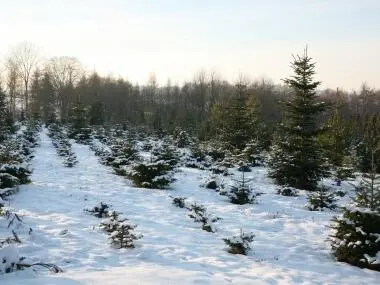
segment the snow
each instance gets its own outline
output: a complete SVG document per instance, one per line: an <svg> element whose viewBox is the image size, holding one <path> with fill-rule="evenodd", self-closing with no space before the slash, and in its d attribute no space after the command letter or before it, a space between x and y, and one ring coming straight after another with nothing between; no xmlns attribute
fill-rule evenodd
<svg viewBox="0 0 380 285"><path fill-rule="evenodd" d="M89 284L93 285L146 284L325 284L379 284L380 273L355 267L334 261L327 238L330 233L328 226L336 211L314 212L306 210L306 192L300 191L300 197L288 197L276 195L276 186L266 177L267 169L262 167L253 168L246 178L253 178L252 185L263 194L257 198L257 204L238 205L230 204L228 198L200 185L210 176L209 171L183 167L175 175L176 181L169 190L158 190L135 188L129 180L113 174L112 168L101 165L88 146L73 143L72 148L79 163L73 168L64 167L44 129L41 135L41 142L32 161L32 184L20 186L20 191L11 196L10 209L19 215L23 222L13 226L23 243L15 245L20 256L25 256L28 263L38 262L53 263L63 268L64 273L53 275L45 270L34 271L30 269L0 275L0 285L42 285L46 284L68 285ZM137 225L136 232L143 234L143 238L135 241L135 249L117 249L110 246L107 234L100 229L99 225L103 220L88 214L83 210L92 208L104 201L114 210L122 213L120 218L128 218L129 223ZM187 202L204 205L210 215L221 217L216 233L212 233L201 230L201 225L188 217L188 210L174 207L170 196L188 197ZM229 254L222 239L240 235L240 229L255 236L249 256ZM8 234L9 230L0 218L0 239ZM233 171L237 179L242 174Z"/></svg>
<svg viewBox="0 0 380 285"><path fill-rule="evenodd" d="M16 248L12 246L6 246L0 249L1 262L0 263L0 274L13 271L15 266L14 265L20 261L20 258Z"/></svg>

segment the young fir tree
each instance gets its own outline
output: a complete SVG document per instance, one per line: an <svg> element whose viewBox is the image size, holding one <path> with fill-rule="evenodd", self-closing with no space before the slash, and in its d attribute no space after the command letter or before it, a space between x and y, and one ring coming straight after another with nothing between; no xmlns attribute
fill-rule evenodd
<svg viewBox="0 0 380 285"><path fill-rule="evenodd" d="M53 84L50 76L49 73L45 73L43 76L38 96L38 100L40 101L41 106L42 118L44 122L50 124L55 122L56 120L55 99L54 95L55 93Z"/></svg>
<svg viewBox="0 0 380 285"><path fill-rule="evenodd" d="M90 125L101 125L104 123L105 119L104 109L104 105L99 99L91 104L89 112L89 121Z"/></svg>
<svg viewBox="0 0 380 285"><path fill-rule="evenodd" d="M219 134L222 141L226 144L228 149L234 151L239 150L237 151L243 150L247 143L252 139L256 137L258 131L259 123L257 111L257 105L254 99L248 96L247 85L240 82L235 86L235 92L226 101L214 106L212 112L212 119L214 127L219 130Z"/></svg>
<svg viewBox="0 0 380 285"><path fill-rule="evenodd" d="M328 120L326 133L321 136L321 141L324 146L326 154L329 159L329 163L331 167L332 174L339 187L342 180L353 177L353 160L350 153L350 149L351 137L348 126L341 113L342 104L343 100L338 90L336 96L336 100L333 113Z"/></svg>
<svg viewBox="0 0 380 285"><path fill-rule="evenodd" d="M322 150L317 140L317 135L322 131L317 125L317 116L325 110L325 104L317 101L316 89L321 83L313 79L315 72L315 64L305 50L303 56L296 56L291 66L295 74L284 81L293 91L293 100L284 103L285 118L278 131L277 136L272 152L270 177L274 178L277 183L301 189L311 190L315 190L317 186L317 182L326 174Z"/></svg>
<svg viewBox="0 0 380 285"><path fill-rule="evenodd" d="M333 191L332 193L329 188L325 186L321 186L315 191L308 195L308 199L310 204L308 207L309 210L314 211L322 211L325 209L334 209L337 207L335 203L336 201L336 195Z"/></svg>
<svg viewBox="0 0 380 285"><path fill-rule="evenodd" d="M374 150L379 145L380 141L380 115L374 115L366 119L364 127L364 133L360 141L356 147L357 165L360 171L365 172L369 172L372 168L374 163L374 165L376 172L380 173L380 152Z"/></svg>
<svg viewBox="0 0 380 285"><path fill-rule="evenodd" d="M376 173L373 154L371 161L372 167L370 172L363 175L363 179L356 189L355 205L344 208L343 217L334 218L332 227L334 231L331 237L333 253L338 261L346 262L353 265L380 271L380 176ZM372 153L380 151L380 143Z"/></svg>
<svg viewBox="0 0 380 285"><path fill-rule="evenodd" d="M87 127L88 126L87 117L87 111L83 103L78 100L74 105L72 108L70 118L71 128L69 137L71 138L75 138L79 141L84 143L88 141L90 137L91 131L92 130Z"/></svg>

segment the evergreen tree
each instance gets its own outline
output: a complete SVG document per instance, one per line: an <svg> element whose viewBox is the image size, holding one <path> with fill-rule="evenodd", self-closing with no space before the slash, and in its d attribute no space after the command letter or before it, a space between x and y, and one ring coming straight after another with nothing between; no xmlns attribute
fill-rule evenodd
<svg viewBox="0 0 380 285"><path fill-rule="evenodd" d="M103 124L105 120L104 109L104 105L100 100L96 100L98 101L92 103L90 107L89 114L89 121L90 125L101 125Z"/></svg>
<svg viewBox="0 0 380 285"><path fill-rule="evenodd" d="M259 123L257 111L257 103L254 98L248 96L247 85L242 83L236 84L234 94L228 98L225 102L215 105L212 111L213 115L212 119L214 128L218 130L221 140L227 144L227 148L234 151L238 150L243 150L247 143L258 135Z"/></svg>
<svg viewBox="0 0 380 285"><path fill-rule="evenodd" d="M40 117L40 100L38 100L39 94L41 87L41 75L39 70L37 68L33 74L32 78L31 79L31 87L29 97L30 103L29 101L30 107L30 111L29 109L30 114L34 120L38 120Z"/></svg>
<svg viewBox="0 0 380 285"><path fill-rule="evenodd" d="M332 169L332 174L339 187L341 185L341 181L351 177L353 177L353 162L350 151L351 137L348 125L344 121L341 110L342 106L342 99L338 90L336 96L337 96L332 116L327 120L327 131L321 135L320 140L325 149L326 155L329 159L329 162Z"/></svg>
<svg viewBox="0 0 380 285"><path fill-rule="evenodd" d="M323 211L325 208L330 209L335 209L336 207L335 201L336 203L335 193L330 191L329 187L322 186L317 189L318 190L308 195L308 199L310 204L308 207L309 210L314 211Z"/></svg>
<svg viewBox="0 0 380 285"><path fill-rule="evenodd" d="M42 118L45 123L54 123L56 120L55 96L54 93L55 95L54 87L50 76L49 73L44 73L41 84L41 88L39 91L39 95L38 97L41 102L42 107L41 105Z"/></svg>
<svg viewBox="0 0 380 285"><path fill-rule="evenodd" d="M354 265L380 271L380 244L379 240L380 234L380 176L376 174L373 155L371 160L372 168L371 172L364 175L363 179L356 189L357 194L354 200L355 205L344 208L342 217L334 218L332 227L334 232L331 238L333 253L338 261L342 261Z"/></svg>
<svg viewBox="0 0 380 285"><path fill-rule="evenodd" d="M250 182L252 182L252 179L247 179L245 176L245 172L243 169L242 174L242 178L238 180L234 180L234 185L232 185L230 189L226 191L221 191L220 194L223 195L227 196L230 200L231 203L241 205L249 203L254 203L257 195L254 191L250 186Z"/></svg>
<svg viewBox="0 0 380 285"><path fill-rule="evenodd" d="M8 109L6 98L6 95L0 87L0 143L4 141L7 137L9 133L8 118L9 118Z"/></svg>
<svg viewBox="0 0 380 285"><path fill-rule="evenodd" d="M296 56L291 66L295 74L284 81L293 91L293 99L284 103L285 119L280 126L274 146L270 163L271 169L269 176L276 180L277 183L307 190L315 190L318 182L326 173L324 166L324 162L321 148L317 141L317 135L322 131L317 125L317 117L321 112L325 110L325 104L317 102L316 88L319 86L320 82L312 80L315 73L315 65L305 49L303 56Z"/></svg>
<svg viewBox="0 0 380 285"><path fill-rule="evenodd" d="M87 111L85 107L82 102L78 100L74 105L72 108L70 118L71 128L69 136L70 138L74 138L79 141L83 143L87 143L90 138L91 133L91 129L86 126L88 126L87 117Z"/></svg>
<svg viewBox="0 0 380 285"><path fill-rule="evenodd" d="M376 172L380 174L380 153L379 149L380 141L380 115L375 115L368 117L365 123L364 134L360 141L356 147L356 153L358 160L358 167L360 171L364 172L368 172L372 170L372 167L374 167Z"/></svg>

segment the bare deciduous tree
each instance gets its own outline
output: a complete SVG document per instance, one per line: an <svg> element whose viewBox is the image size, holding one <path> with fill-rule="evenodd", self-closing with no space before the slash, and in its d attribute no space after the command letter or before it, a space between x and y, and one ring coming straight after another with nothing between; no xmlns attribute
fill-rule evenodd
<svg viewBox="0 0 380 285"><path fill-rule="evenodd" d="M53 84L55 91L57 100L57 104L60 111L61 119L63 119L67 117L68 110L70 103L73 99L73 91L75 86L78 82L83 74L84 74L84 70L80 62L75 57L61 56L59 57L54 57L49 60L47 64L46 69L49 74Z"/></svg>
<svg viewBox="0 0 380 285"><path fill-rule="evenodd" d="M5 65L6 71L6 76L5 81L8 92L9 98L9 110L13 118L14 119L15 119L16 113L16 103L19 96L20 84L20 79L17 64L10 58L8 58Z"/></svg>
<svg viewBox="0 0 380 285"><path fill-rule="evenodd" d="M29 87L30 77L34 68L37 66L38 60L38 51L34 44L27 42L20 43L12 50L8 61L12 67L12 72L16 71L17 76L21 79L23 83L24 93L24 103L25 113L27 116L29 109Z"/></svg>

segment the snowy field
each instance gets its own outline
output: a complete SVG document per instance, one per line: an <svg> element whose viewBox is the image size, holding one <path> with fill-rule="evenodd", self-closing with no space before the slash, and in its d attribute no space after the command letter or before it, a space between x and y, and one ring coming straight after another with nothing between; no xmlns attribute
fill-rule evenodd
<svg viewBox="0 0 380 285"><path fill-rule="evenodd" d="M255 168L247 175L253 178L252 186L260 193L257 204L239 206L230 203L227 198L214 191L200 187L210 172L181 167L170 190L154 190L134 188L130 181L113 173L112 168L101 165L87 145L72 144L79 163L73 168L64 167L45 131L42 131L40 144L31 163L33 171L31 184L21 186L20 191L11 197L8 206L22 218L23 224L19 225L17 231L23 243L17 246L21 256L25 256L32 262L53 263L63 268L64 273L54 275L45 270L34 271L30 269L0 276L0 285L37 285L50 284L65 285L88 284L100 285L189 284L360 284L380 284L380 273L336 262L331 255L327 239L330 232L328 225L335 212L313 212L306 209L306 195L302 191L300 197L287 197L275 194L277 189L266 176L266 168ZM93 207L101 202L109 204L131 222L138 225L136 232L143 234L143 238L137 241L135 249L115 249L110 246L107 234L98 228L99 219L86 213L84 209ZM174 207L170 196L188 197L187 201L205 205L210 213L223 219L216 223L217 232L211 233L201 230L200 225L189 218L187 210ZM252 250L247 256L229 254L222 239L240 233L240 228L255 235ZM0 233L6 229L0 227Z"/></svg>

